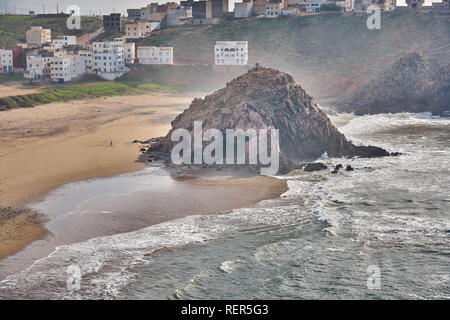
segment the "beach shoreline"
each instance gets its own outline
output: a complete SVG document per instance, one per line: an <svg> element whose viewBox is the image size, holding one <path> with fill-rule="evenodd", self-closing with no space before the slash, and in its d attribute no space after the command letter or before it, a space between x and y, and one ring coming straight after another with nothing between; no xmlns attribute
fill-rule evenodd
<svg viewBox="0 0 450 320"><path fill-rule="evenodd" d="M0 121L0 208L24 208L27 204L42 201L51 191L71 183L98 178L103 178L142 170L145 166L140 150L140 143L132 143L133 140L146 140L150 138L164 135L170 128L170 121L187 107L193 96L151 94L141 96L102 98L51 104L28 109L9 110L3 113ZM151 225L197 213L204 214L249 206L265 199L278 197L287 190L286 182L275 178L254 176L237 177L222 171L218 176L196 177L181 179L175 179L185 193L184 197L188 199L199 190L212 200L202 205L191 205L190 210L179 212L179 208L167 201L166 215L156 218L136 219L141 222L126 227L115 226L115 231L86 233L85 237L106 235L136 230ZM24 212L11 219L0 220L0 232L3 236L0 246L0 261L19 252L35 241L51 237L48 232L45 219L25 209Z"/></svg>
<svg viewBox="0 0 450 320"><path fill-rule="evenodd" d="M71 182L141 170L145 165L139 158L140 153L139 145L131 142L136 139L146 139L164 134L170 128L170 120L186 107L193 97L187 96L175 96L163 94L146 94L148 95L89 99L43 105L27 109L17 109L1 112L0 123L0 208L9 208L13 210L22 210L24 212L8 219L0 219L0 232L2 236L0 244L0 260L20 250L33 241L45 237L47 233L44 223L33 214L24 209L27 203L37 201L54 188Z"/></svg>

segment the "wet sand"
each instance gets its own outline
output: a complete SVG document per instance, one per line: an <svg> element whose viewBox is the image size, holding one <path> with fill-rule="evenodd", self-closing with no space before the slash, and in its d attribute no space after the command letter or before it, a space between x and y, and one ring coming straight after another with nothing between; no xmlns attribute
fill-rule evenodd
<svg viewBox="0 0 450 320"><path fill-rule="evenodd" d="M114 196L107 201L93 202L74 197L72 202L66 199L59 206L48 209L36 205L54 197L54 193L77 194L69 183L79 181L80 186L95 181L107 183L123 177L113 175L135 171L137 175L145 174L144 163L139 161L139 144L132 144L133 139L144 140L165 134L170 129L170 121L186 107L193 97L162 95L129 96L51 104L30 109L19 109L0 113L0 207L20 207L32 202L32 208L45 213L48 221L45 225L33 214L26 213L0 223L2 238L0 250L0 277L21 270L37 259L48 255L56 246L86 240L91 238L136 230L155 224L193 214L204 214L248 206L264 199L277 197L288 189L285 181L266 177L233 177L222 172L220 176L201 177L185 179L171 179L168 185L161 185L154 176L145 178L144 185L151 184L151 190L139 190L124 198ZM98 198L109 197L107 188L99 187ZM129 189L135 188L136 180L130 180ZM77 209L79 214L64 215ZM122 192L122 184L118 183L118 193ZM105 179L83 180L111 176Z"/></svg>
<svg viewBox="0 0 450 320"><path fill-rule="evenodd" d="M22 207L26 202L34 201L54 188L69 182L139 170L145 165L138 161L140 145L131 143L135 139L146 139L162 135L170 129L170 121L187 106L193 97L184 97L152 94L150 95L103 98L50 104L26 109L17 109L0 112L0 207ZM0 260L22 248L31 241L43 237L46 233L45 227L32 217L25 214L6 221L0 221L0 234L2 238L0 245Z"/></svg>

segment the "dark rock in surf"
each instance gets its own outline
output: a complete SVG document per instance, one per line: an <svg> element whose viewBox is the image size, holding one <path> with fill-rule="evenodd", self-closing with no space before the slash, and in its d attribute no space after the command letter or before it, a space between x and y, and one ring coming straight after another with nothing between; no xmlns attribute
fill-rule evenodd
<svg viewBox="0 0 450 320"><path fill-rule="evenodd" d="M310 163L305 166L304 171L307 172L319 171L322 170L327 169L327 166L322 163L318 162L320 163Z"/></svg>

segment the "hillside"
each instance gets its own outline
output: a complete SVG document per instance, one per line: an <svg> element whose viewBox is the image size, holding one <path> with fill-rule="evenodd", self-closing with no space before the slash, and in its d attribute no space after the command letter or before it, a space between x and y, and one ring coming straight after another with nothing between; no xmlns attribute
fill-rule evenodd
<svg viewBox="0 0 450 320"><path fill-rule="evenodd" d="M217 129L221 131L224 137L223 145L225 150L226 142L225 133L227 129L240 129L244 130L253 129L278 129L280 142L280 165L282 174L295 168L297 163L303 160L315 160L326 151L331 157L356 156L366 157L389 156L388 152L380 148L369 146L356 146L349 142L344 135L340 133L323 111L319 109L313 97L308 94L300 85L296 84L292 76L274 69L257 66L230 82L223 88L201 99L194 99L189 107L171 123L172 127L171 131L164 137L151 140L148 153L157 153L159 158L170 153L175 143L170 140L175 129L186 129L192 133L195 121L203 121L203 130L212 129Z"/></svg>
<svg viewBox="0 0 450 320"><path fill-rule="evenodd" d="M81 23L82 29L80 30L69 30L67 27L65 18L41 18L25 15L0 15L0 47L8 45L14 45L18 43L26 43L26 31L32 26L41 26L52 30L52 38L62 35L75 35L79 36L87 33L91 33L102 27L102 20L94 17L82 17Z"/></svg>
<svg viewBox="0 0 450 320"><path fill-rule="evenodd" d="M399 59L376 79L360 89L347 101L343 102L342 110L359 114L389 113L402 112L422 112L431 111L432 113L440 115L450 108L450 64L439 68L434 68L428 63L424 57L417 53L411 53Z"/></svg>
<svg viewBox="0 0 450 320"><path fill-rule="evenodd" d="M344 17L339 12L312 16L290 17L274 19L256 19L258 18L223 20L220 24L209 26L183 26L157 31L147 38L138 41L138 45L161 45L174 47L175 64L213 64L213 46L217 40L249 40L249 62L253 65L257 62L288 72L310 92L316 97L337 96L348 94L376 77L395 61L406 54L416 51L426 56L430 63L440 65L448 62L450 51L450 12L426 10L417 11L409 10L398 10L390 13L382 13L381 30L369 30L366 26L367 16L354 16Z"/></svg>

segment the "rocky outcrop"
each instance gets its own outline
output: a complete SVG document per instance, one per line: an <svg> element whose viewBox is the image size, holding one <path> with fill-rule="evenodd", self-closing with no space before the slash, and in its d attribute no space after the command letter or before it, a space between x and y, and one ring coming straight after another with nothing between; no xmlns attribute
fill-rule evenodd
<svg viewBox="0 0 450 320"><path fill-rule="evenodd" d="M367 114L407 112L431 112L439 115L443 114L450 109L450 65L439 67L434 67L430 65L424 57L417 53L411 53L401 58L385 71L378 78L354 92L351 98L347 99L339 104L340 111L352 112L358 115Z"/></svg>
<svg viewBox="0 0 450 320"><path fill-rule="evenodd" d="M286 172L295 167L299 161L314 160L326 152L331 157L351 157L355 156L368 157L388 156L388 152L380 148L369 146L356 146L347 140L345 136L338 131L323 111L318 108L314 98L307 94L300 85L296 84L292 76L274 69L257 66L245 74L228 83L225 87L202 99L195 98L189 107L172 122L172 128L167 136L148 141L150 145L148 153L159 155L170 153L174 144L170 138L175 129L185 129L193 133L194 121L203 121L203 130L212 129L217 129L224 133L226 129L278 129L280 142L280 172Z"/></svg>
<svg viewBox="0 0 450 320"><path fill-rule="evenodd" d="M327 169L327 166L320 162L315 162L317 163L310 163L305 166L303 170L303 171L308 172L319 171Z"/></svg>

